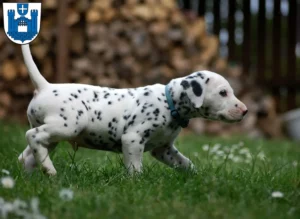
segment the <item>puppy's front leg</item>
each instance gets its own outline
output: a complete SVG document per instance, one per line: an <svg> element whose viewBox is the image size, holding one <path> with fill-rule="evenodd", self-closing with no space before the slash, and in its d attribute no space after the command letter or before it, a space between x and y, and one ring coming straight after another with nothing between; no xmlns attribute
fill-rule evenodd
<svg viewBox="0 0 300 219"><path fill-rule="evenodd" d="M168 146L156 148L153 151L152 149L151 155L157 159L158 160L166 164L171 167L179 168L184 169L188 169L195 170L195 168L193 164L190 159L189 159L179 152L175 146L173 144L172 146Z"/></svg>
<svg viewBox="0 0 300 219"><path fill-rule="evenodd" d="M142 170L142 158L144 149L144 145L145 145L140 135L139 135L135 133L128 133L122 136L122 150L124 158L124 163L129 172L130 173L137 172L141 172Z"/></svg>

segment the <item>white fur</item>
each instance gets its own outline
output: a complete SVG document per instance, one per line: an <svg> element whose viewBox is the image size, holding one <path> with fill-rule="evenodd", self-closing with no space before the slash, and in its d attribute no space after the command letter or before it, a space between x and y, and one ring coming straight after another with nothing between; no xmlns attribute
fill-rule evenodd
<svg viewBox="0 0 300 219"><path fill-rule="evenodd" d="M181 129L176 120L171 117L165 95L165 85L159 84L131 89L117 89L79 84L51 84L46 81L38 70L31 56L29 46L22 44L22 52L33 83L36 88L33 98L29 105L27 113L31 128L26 134L28 145L24 152L19 156L19 160L24 164L26 170L31 171L38 161L48 174L55 175L56 171L49 156L49 151L53 150L59 141L67 140L76 148L77 146L123 153L125 166L130 172L142 170L142 160L143 152L152 151L153 156L167 165L185 169L194 167L191 161L180 153L173 144ZM221 76L215 73L207 71L193 73L186 77L174 79L170 82L170 92L176 107L183 118L190 119L196 117L200 117L228 122L240 121L245 113L247 107L235 97L229 83ZM227 90L227 97L220 96L221 90Z"/></svg>

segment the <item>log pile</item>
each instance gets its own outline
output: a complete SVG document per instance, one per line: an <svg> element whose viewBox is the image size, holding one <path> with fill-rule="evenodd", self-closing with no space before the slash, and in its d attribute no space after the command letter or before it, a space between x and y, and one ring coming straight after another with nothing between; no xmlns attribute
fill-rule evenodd
<svg viewBox="0 0 300 219"><path fill-rule="evenodd" d="M147 84L166 83L173 78L183 76L197 70L208 69L223 73L232 79L240 89L240 94L252 102L252 88L246 89L250 85L243 84L241 70L228 67L226 61L218 57L218 39L214 36L207 34L204 18L186 17L178 7L175 0L127 0L123 1L113 0L70 0L65 21L68 27L69 39L67 46L69 51L69 70L66 74L66 82L84 83L121 88L142 86ZM14 44L7 39L4 32L0 32L0 118L15 118L24 121L26 117L26 108L32 96L33 88L29 79L26 67L24 66L19 46ZM55 82L56 62L56 38L60 36L57 32L57 21L56 17L58 5L58 0L48 0L43 3L41 30L38 36L31 44L32 53L39 68L48 81ZM259 125L258 107L249 118L249 122L234 126L230 130L226 125L196 120L189 126L196 132L216 134L226 134L238 131L249 132L254 132L258 130L264 135L266 134ZM281 136L275 131L270 131L272 136ZM271 102L268 110L274 110ZM3 16L0 11L0 23ZM259 105L258 101L253 101L255 105ZM246 126L243 130L240 126Z"/></svg>

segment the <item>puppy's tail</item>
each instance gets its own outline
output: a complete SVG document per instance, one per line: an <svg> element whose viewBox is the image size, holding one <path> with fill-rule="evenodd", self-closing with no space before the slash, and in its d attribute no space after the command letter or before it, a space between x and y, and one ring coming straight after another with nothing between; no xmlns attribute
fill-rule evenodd
<svg viewBox="0 0 300 219"><path fill-rule="evenodd" d="M24 59L26 65L29 72L29 75L31 79L33 84L37 90L40 90L48 86L49 84L43 76L42 76L33 60L32 56L30 51L29 44L27 44L21 46Z"/></svg>

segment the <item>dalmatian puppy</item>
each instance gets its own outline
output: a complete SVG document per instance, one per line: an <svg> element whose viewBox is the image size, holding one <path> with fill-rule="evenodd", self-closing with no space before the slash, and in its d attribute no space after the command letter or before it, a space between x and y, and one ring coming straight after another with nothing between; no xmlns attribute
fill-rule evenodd
<svg viewBox="0 0 300 219"><path fill-rule="evenodd" d="M143 87L126 89L117 89L80 84L49 84L40 73L32 58L29 45L22 45L22 53L32 82L35 87L34 96L28 107L27 114L31 128L26 133L28 145L19 157L19 161L23 163L26 170L31 171L38 163L50 175L55 175L56 171L48 153L55 148L59 141L69 141L75 149L79 147L123 153L124 163L130 173L141 172L143 153L149 151L154 158L170 166L185 169L194 168L193 163L176 149L174 142L182 127L186 127L189 119L200 117L207 119L228 122L240 122L247 113L247 107L236 98L232 89L227 80L220 75L209 71L198 71L184 77L174 79L167 85L157 84Z"/></svg>

